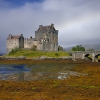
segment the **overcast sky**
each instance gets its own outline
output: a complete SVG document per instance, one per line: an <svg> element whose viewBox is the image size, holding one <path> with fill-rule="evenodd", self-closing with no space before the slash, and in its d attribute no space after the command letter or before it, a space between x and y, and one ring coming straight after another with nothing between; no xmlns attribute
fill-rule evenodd
<svg viewBox="0 0 100 100"><path fill-rule="evenodd" d="M18 35L23 34L25 38L29 38L31 36L35 37L34 36L35 31L38 29L39 25L45 25L43 26L50 25L53 23L56 29L59 30L59 45L63 46L64 47L68 47L79 44L85 44L89 43L93 44L96 43L100 43L100 0L0 0L0 47L0 52L6 52L6 38L7 38L9 34L16 35Z"/></svg>

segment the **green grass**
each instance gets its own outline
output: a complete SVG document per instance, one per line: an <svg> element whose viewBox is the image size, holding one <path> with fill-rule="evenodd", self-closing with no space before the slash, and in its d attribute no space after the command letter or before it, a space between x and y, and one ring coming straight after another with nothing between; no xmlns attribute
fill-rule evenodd
<svg viewBox="0 0 100 100"><path fill-rule="evenodd" d="M6 56L18 57L21 56L32 58L41 57L41 56L52 57L58 58L59 57L70 56L70 54L69 53L65 51L53 52L39 51L34 51L30 50L18 49L20 50L15 50L15 53L14 51L10 53L7 55Z"/></svg>
<svg viewBox="0 0 100 100"><path fill-rule="evenodd" d="M92 55L87 56L90 58L92 58ZM100 55L96 58L100 59Z"/></svg>
<svg viewBox="0 0 100 100"><path fill-rule="evenodd" d="M91 89L100 88L99 86L87 86L85 85L81 86L77 84L71 84L73 85L68 85L66 86L76 87L89 88Z"/></svg>

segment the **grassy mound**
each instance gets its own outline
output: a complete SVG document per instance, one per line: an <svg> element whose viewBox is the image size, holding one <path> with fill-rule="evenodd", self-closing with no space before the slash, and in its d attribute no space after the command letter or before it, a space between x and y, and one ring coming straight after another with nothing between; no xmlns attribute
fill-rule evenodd
<svg viewBox="0 0 100 100"><path fill-rule="evenodd" d="M59 57L70 56L70 54L68 52L64 51L57 52L53 52L39 51L28 50L22 49L14 49L16 50L12 50L7 56L11 56L16 57L20 56L31 57L29 58L34 57L42 57L40 56L53 57L58 58Z"/></svg>

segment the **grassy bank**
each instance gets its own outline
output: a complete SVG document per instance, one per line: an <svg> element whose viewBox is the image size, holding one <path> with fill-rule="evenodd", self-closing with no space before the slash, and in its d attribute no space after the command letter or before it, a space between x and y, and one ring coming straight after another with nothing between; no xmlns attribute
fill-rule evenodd
<svg viewBox="0 0 100 100"><path fill-rule="evenodd" d="M59 57L70 56L70 54L69 53L65 51L56 52L52 52L38 51L28 50L20 49L16 50L18 49L14 50L11 51L13 52L11 52L7 55L5 56L10 56L15 57L22 56L31 58L32 56L34 58L43 56L48 57L53 57L58 58Z"/></svg>

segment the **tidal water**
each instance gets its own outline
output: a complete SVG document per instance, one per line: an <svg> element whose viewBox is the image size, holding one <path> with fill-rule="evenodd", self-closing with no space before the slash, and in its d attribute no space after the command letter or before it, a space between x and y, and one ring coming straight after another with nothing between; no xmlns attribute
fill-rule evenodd
<svg viewBox="0 0 100 100"><path fill-rule="evenodd" d="M0 56L1 56L5 55L1 53Z"/></svg>
<svg viewBox="0 0 100 100"><path fill-rule="evenodd" d="M84 73L79 73L71 70L76 66L76 64L72 64L62 65L63 66L59 65L49 65L43 64L45 65L41 64L43 65L30 65L20 64L22 65L14 64L0 64L0 80L5 80L20 81L27 81L38 80L53 79L58 79L63 80L61 79L66 79L71 76L74 75L74 76L85 75Z"/></svg>
<svg viewBox="0 0 100 100"><path fill-rule="evenodd" d="M21 78L19 77L22 77L22 81L23 79L22 74L23 76L25 72L30 72L31 68L26 68L25 66L27 65L23 65L11 64L13 65L9 64L0 64L0 79L3 80L20 80Z"/></svg>

